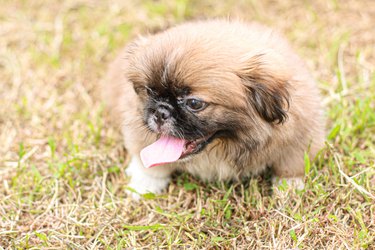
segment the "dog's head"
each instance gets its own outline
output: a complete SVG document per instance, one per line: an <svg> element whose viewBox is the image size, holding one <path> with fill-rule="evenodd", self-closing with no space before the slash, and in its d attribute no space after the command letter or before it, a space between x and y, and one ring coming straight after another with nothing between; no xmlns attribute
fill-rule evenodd
<svg viewBox="0 0 375 250"><path fill-rule="evenodd" d="M246 46L238 47L235 43L208 37L200 38L202 34L191 37L175 31L179 34L163 33L136 41L128 47L126 58L129 66L126 72L126 76L133 85L141 103L140 108L144 123L151 132L166 136L184 140L183 156L195 154L204 149L206 145L216 138L233 141L237 143L247 143L249 147L267 134L267 127L283 123L287 119L288 97L288 76L275 52L268 50L249 50Z"/></svg>

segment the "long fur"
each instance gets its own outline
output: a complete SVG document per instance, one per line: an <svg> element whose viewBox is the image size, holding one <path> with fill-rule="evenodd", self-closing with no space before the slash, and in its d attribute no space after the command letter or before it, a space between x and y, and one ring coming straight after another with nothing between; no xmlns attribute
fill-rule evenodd
<svg viewBox="0 0 375 250"><path fill-rule="evenodd" d="M267 27L254 23L245 23L237 21L214 20L186 23L157 34L138 38L125 48L111 65L104 81L105 98L115 120L119 122L123 133L125 145L131 155L137 158L141 149L157 140L157 134L149 130L145 121L147 103L151 101L147 89L151 88L159 94L168 91L168 95L179 96L185 91L208 102L210 106L194 115L180 114L179 121L180 127L179 136L193 137L198 135L189 135L188 131L196 130L203 135L214 129L223 130L222 134L206 146L203 151L184 160L167 166L169 170L182 169L200 176L205 179L236 179L262 171L268 166L273 168L276 175L280 177L300 177L304 175L304 154L307 150L312 159L324 143L324 121L320 98L316 85L301 59L296 55L282 36ZM158 172L157 167L152 171Z"/></svg>

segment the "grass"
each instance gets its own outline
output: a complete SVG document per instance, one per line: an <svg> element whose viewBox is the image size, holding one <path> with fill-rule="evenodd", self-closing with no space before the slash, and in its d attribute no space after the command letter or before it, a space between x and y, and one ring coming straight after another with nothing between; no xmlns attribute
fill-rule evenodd
<svg viewBox="0 0 375 250"><path fill-rule="evenodd" d="M373 249L375 237L375 65L374 43L375 4L372 0L324 1L186 1L79 1L5 0L0 8L0 247L6 249L72 249L175 248L302 249ZM139 33L158 30L191 18L230 16L265 23L283 32L308 64L322 91L328 119L327 146L316 159L306 159L306 189L294 192L284 185L272 190L265 175L241 183L206 183L186 174L176 175L167 192L159 196L149 194L140 203L134 203L125 193L128 180L124 173L128 157L122 147L120 133L107 122L96 88L108 64L124 44Z"/></svg>

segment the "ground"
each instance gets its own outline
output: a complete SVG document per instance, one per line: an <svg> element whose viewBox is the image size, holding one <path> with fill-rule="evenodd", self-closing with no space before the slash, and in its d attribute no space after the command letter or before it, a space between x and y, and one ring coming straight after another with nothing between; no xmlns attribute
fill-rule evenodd
<svg viewBox="0 0 375 250"><path fill-rule="evenodd" d="M46 248L55 249L107 249L140 248L201 249L206 248L245 249L373 249L375 237L375 39L375 0L260 1L179 0L175 1L83 1L4 0L0 7L0 244L4 249ZM138 34L159 30L185 20L206 18L207 17L229 17L262 22L284 33L298 53L305 59L321 90L328 120L326 148L314 159L306 159L305 190L295 191L284 185L274 190L269 184L267 175L250 179L241 183L206 183L186 174L177 174L165 195L157 196L150 194L138 203L131 200L126 193L126 186L129 180L124 173L128 159L121 143L121 136L117 128L108 123L96 88L108 65L122 46Z"/></svg>

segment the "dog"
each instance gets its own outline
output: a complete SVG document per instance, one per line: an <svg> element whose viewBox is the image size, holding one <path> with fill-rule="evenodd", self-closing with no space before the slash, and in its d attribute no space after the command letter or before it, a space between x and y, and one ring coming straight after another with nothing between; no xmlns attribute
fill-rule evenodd
<svg viewBox="0 0 375 250"><path fill-rule="evenodd" d="M268 166L272 169L276 180L292 180L303 185L304 169L304 156L306 152L312 160L324 144L325 132L325 121L319 92L315 82L304 63L280 34L273 30L260 24L226 20L208 20L184 23L158 33L139 37L127 45L111 65L103 82L105 100L114 119L121 128L126 149L131 157L126 173L131 177L129 186L135 198L147 192L160 193L167 187L172 173L177 170L186 171L207 180L240 180L245 177L263 172Z"/></svg>

